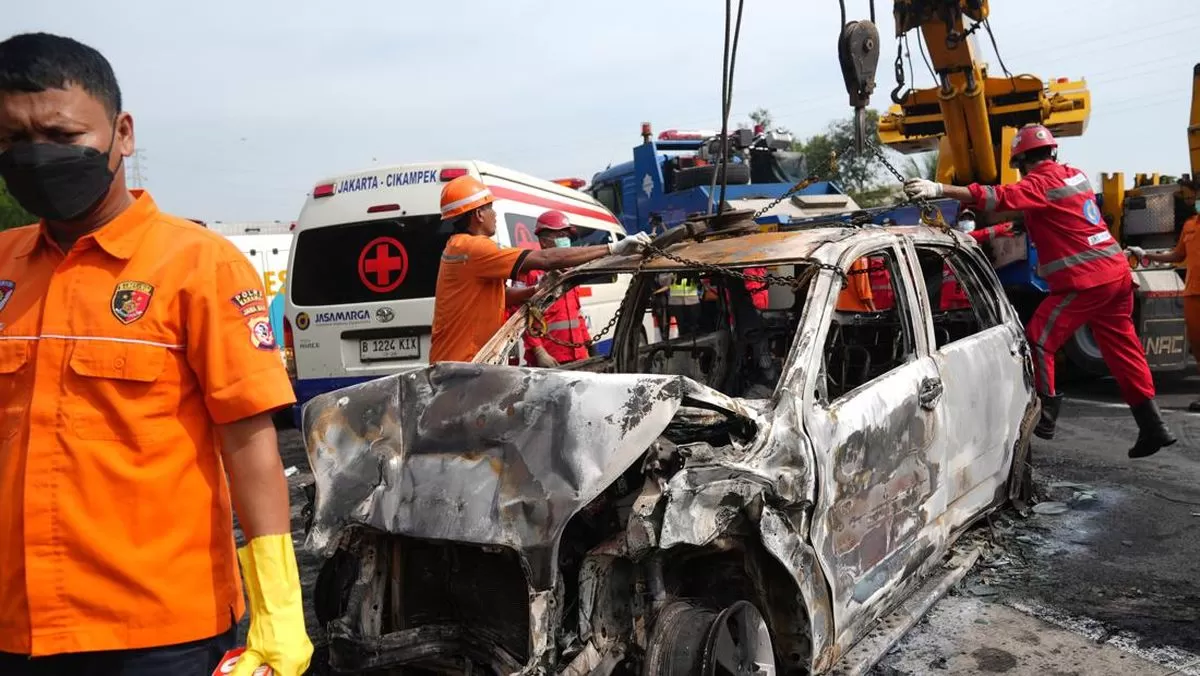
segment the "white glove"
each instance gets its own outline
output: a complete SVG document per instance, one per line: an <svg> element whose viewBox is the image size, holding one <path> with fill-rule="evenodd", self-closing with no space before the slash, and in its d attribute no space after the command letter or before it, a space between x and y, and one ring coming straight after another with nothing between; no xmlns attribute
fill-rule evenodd
<svg viewBox="0 0 1200 676"><path fill-rule="evenodd" d="M913 178L905 181L903 188L905 193L911 198L919 198L932 199L941 197L943 194L943 188L942 184L922 178Z"/></svg>
<svg viewBox="0 0 1200 676"><path fill-rule="evenodd" d="M627 255L640 252L643 248L651 243L651 238L645 232L640 232L635 235L628 237L617 242L608 244L610 254L617 255Z"/></svg>
<svg viewBox="0 0 1200 676"><path fill-rule="evenodd" d="M1143 266L1147 266L1149 262L1146 258L1146 253L1143 248L1135 246L1130 246L1125 249L1126 256L1134 256L1138 263Z"/></svg>

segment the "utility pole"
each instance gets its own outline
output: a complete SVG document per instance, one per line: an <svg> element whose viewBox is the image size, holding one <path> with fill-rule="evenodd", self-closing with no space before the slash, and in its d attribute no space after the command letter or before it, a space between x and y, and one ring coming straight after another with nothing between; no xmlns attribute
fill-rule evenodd
<svg viewBox="0 0 1200 676"><path fill-rule="evenodd" d="M140 148L135 148L130 160L130 173L128 180L131 188L144 188L145 178L143 171L143 163L144 151Z"/></svg>

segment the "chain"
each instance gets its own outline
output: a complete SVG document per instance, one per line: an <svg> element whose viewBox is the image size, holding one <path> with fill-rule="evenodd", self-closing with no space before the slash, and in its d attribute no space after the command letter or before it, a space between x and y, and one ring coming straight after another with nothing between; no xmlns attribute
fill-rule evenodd
<svg viewBox="0 0 1200 676"><path fill-rule="evenodd" d="M850 276L866 274L878 270L882 266L870 266L858 270L844 271L838 266L807 257L796 262L808 265L802 275L753 274L722 266L686 258L669 252L653 244L644 247L644 254L633 274L634 278L639 278L651 260L661 257L697 271L703 276L724 275L744 282L755 282L760 284L788 286L794 289L798 288L819 270L828 270L838 275L845 284ZM580 342L566 341L551 335L543 311L532 306L527 307L526 331L533 337L548 340L557 345L570 348L591 348L612 330L619 320L624 308L623 302L607 324L588 340ZM820 179L815 175L810 175L755 212L749 220L756 220L782 202ZM911 198L920 206L921 220L924 224L946 230L950 229L937 208L924 198ZM898 181L903 183L906 179L888 160L879 145L871 143L866 147ZM836 173L838 159L849 153L854 147L852 140L839 152L831 152L827 170L830 175Z"/></svg>

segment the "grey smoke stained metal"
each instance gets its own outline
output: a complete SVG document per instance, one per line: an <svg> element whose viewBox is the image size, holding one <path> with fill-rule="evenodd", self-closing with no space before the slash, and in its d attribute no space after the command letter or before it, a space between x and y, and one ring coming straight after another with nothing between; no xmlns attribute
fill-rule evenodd
<svg viewBox="0 0 1200 676"><path fill-rule="evenodd" d="M826 672L894 606L940 565L952 542L974 521L1018 493L1037 409L1028 350L1017 318L980 250L962 235L908 227L761 233L675 245L673 252L708 262L769 265L808 257L846 269L859 257L884 250L895 257L897 316L911 312L912 354L856 388L830 395L827 382L827 336L844 319L833 308L842 280L828 269L813 275L798 297L803 304L775 392L767 399L734 398L683 376L636 373L625 355L637 353L635 326L617 325L611 360L600 372L494 366L522 336L520 317L511 319L470 363L446 363L407 371L318 397L304 407L303 428L317 489L307 546L328 556L341 549L359 556L358 579L330 629L335 656L361 655L374 668L440 650L438 660L468 645L497 671L527 673L608 673L626 659L639 660L656 639L654 618L697 582L738 597L714 603L753 601L770 627L780 674ZM405 550L444 546L506 553L519 589L506 588L506 612L528 615L528 639L500 636L492 625L421 624L403 604ZM962 253L956 273L971 282L990 325L940 345L915 246ZM635 261L609 258L566 279L605 269L629 272Z"/></svg>

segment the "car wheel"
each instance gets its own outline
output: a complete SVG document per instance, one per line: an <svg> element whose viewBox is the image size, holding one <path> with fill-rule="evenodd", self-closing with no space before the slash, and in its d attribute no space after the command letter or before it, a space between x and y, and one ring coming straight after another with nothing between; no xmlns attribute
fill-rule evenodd
<svg viewBox="0 0 1200 676"><path fill-rule="evenodd" d="M691 676L695 674L723 674L751 676L762 673L775 673L774 651L766 621L754 605L746 601L739 601L718 612L686 602L674 602L664 607L657 617L644 662L643 675L648 676Z"/></svg>
<svg viewBox="0 0 1200 676"><path fill-rule="evenodd" d="M741 185L750 183L750 172L749 165L742 163L726 164L719 165L707 165L680 169L675 176L675 190L683 190L701 186L711 185L715 174L718 185L723 181L717 167L724 167L728 185Z"/></svg>

